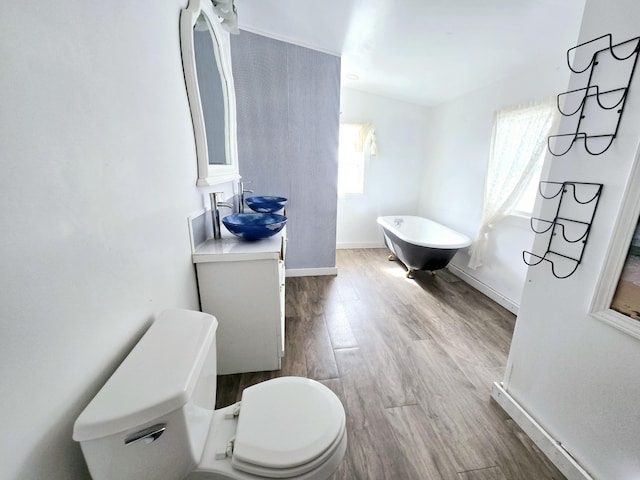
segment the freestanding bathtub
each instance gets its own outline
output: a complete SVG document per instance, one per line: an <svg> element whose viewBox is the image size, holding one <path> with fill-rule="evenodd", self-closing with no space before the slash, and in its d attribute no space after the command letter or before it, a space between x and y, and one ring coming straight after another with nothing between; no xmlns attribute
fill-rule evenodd
<svg viewBox="0 0 640 480"><path fill-rule="evenodd" d="M412 279L414 270L427 270L432 272L446 267L458 250L471 245L471 240L467 236L426 218L415 216L397 215L395 216L382 216L377 218L377 223L383 228L385 244L393 254L389 256L389 260L399 259L408 269L407 277Z"/></svg>

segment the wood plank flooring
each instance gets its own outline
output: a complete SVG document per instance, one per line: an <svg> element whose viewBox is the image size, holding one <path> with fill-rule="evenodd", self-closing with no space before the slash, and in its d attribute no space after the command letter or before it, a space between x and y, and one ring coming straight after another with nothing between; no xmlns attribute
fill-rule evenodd
<svg viewBox="0 0 640 480"><path fill-rule="evenodd" d="M562 475L490 397L491 383L502 380L515 319L512 314L448 272L440 270L435 277L427 272L417 272L414 280L407 279L402 264L387 260L388 251L381 249L338 250L337 261L339 274L335 277L295 277L286 279L286 350L281 371L218 376L217 408L239 401L243 389L258 382L279 376L296 375L320 380L341 398L347 414L348 449L344 460L332 479L447 480L531 480L564 479Z"/></svg>

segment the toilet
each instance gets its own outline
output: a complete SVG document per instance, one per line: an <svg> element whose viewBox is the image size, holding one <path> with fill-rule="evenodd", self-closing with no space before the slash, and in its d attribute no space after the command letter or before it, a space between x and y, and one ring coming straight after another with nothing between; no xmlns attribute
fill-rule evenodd
<svg viewBox="0 0 640 480"><path fill-rule="evenodd" d="M72 439L79 442L93 480L153 479L162 480L295 478L307 480L326 479L334 472L344 457L347 441L345 412L340 400L329 388L314 380L298 377L280 377L244 389L240 402L218 410L214 409L216 394L216 336L217 320L209 314L186 310L169 310L162 312L131 352L76 420Z"/></svg>

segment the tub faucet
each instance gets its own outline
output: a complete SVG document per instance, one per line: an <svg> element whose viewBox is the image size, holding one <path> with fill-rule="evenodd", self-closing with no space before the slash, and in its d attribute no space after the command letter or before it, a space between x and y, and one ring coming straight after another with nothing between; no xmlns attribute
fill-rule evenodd
<svg viewBox="0 0 640 480"><path fill-rule="evenodd" d="M243 181L239 181L239 191L240 195L239 204L239 213L244 213L245 193L253 193L253 190L247 189L244 188L244 183Z"/></svg>
<svg viewBox="0 0 640 480"><path fill-rule="evenodd" d="M224 192L212 192L210 194L211 210L213 230L213 239L221 239L220 213L219 208L221 207L225 207L233 209L233 205L227 202L218 201L218 194L222 194Z"/></svg>

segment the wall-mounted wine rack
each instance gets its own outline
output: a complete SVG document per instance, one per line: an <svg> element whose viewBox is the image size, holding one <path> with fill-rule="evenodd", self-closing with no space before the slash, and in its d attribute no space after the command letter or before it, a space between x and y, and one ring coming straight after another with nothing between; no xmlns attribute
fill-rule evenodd
<svg viewBox="0 0 640 480"><path fill-rule="evenodd" d="M546 250L542 256L523 250L523 260L527 265L532 266L538 265L544 262L550 264L552 274L559 279L567 278L573 274L581 263L591 227L603 188L603 184L596 183L540 181L539 192L542 197L547 200L558 199L555 217L551 220L531 217L531 228L537 234L549 234L549 239Z"/></svg>
<svg viewBox="0 0 640 480"><path fill-rule="evenodd" d="M548 151L555 156L565 155L579 140L583 140L585 149L590 155L600 155L609 149L617 135L626 100L637 62L640 49L640 36L614 45L612 35L608 34L573 47L567 51L567 63L571 71L576 74L588 73L588 79L585 87L562 93L557 96L558 111L564 116L577 118L575 132L548 136ZM611 88L600 86L596 77L604 78L606 75L593 74L598 71L611 66L611 62L625 62L623 70L617 77L618 86L626 81L626 86ZM606 47L595 51L584 68L577 68L572 64L571 55L588 48L604 42L608 43ZM588 125L588 116L598 116L598 126ZM602 123L606 124L606 134L593 130L601 127ZM573 109L563 104L574 103ZM608 118L599 118L606 114Z"/></svg>

